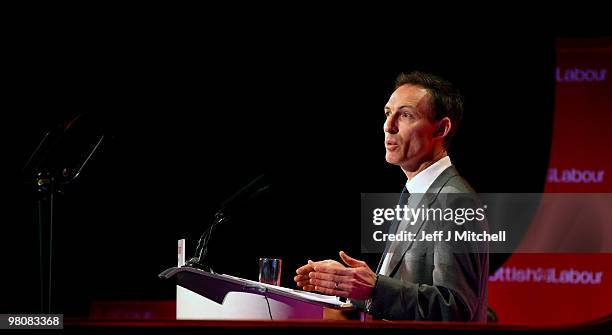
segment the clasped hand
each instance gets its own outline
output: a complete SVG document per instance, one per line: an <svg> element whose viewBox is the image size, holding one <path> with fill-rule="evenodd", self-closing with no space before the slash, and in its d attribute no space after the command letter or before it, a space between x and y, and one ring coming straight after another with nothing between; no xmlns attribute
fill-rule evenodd
<svg viewBox="0 0 612 335"><path fill-rule="evenodd" d="M376 275L365 262L352 258L342 251L339 254L341 259L346 265L333 260L326 260L315 262L309 260L307 264L297 269L294 279L298 287L302 287L305 291L316 291L325 294L349 298L355 300L365 300L371 298L374 287L376 283Z"/></svg>

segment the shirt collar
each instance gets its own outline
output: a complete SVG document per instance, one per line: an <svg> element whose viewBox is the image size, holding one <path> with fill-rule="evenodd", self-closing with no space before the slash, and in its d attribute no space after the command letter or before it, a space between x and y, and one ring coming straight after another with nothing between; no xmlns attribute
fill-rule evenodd
<svg viewBox="0 0 612 335"><path fill-rule="evenodd" d="M428 167L406 182L406 187L408 191L412 194L421 193L426 193L429 188L442 172L452 165L451 161L449 156L445 156L434 163Z"/></svg>

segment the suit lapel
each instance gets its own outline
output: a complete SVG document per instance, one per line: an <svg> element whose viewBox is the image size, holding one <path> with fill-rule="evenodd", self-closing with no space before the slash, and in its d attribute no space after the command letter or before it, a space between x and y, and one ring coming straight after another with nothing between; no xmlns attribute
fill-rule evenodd
<svg viewBox="0 0 612 335"><path fill-rule="evenodd" d="M392 277L393 274L398 266L406 251L410 249L414 241L404 241L400 242L394 242L392 246L388 250L393 253L393 255L388 265L387 269L394 269L387 272L388 276ZM413 233L415 237L419 235L418 234L423 224L422 220L418 219L413 225L406 223L407 225L404 231ZM424 194L419 198L421 199L416 199L408 203L409 208L419 208L423 204L428 203L428 199L432 196ZM396 233L400 231L395 231L392 233Z"/></svg>
<svg viewBox="0 0 612 335"><path fill-rule="evenodd" d="M420 208L422 204L428 209L435 200L436 200L442 187L448 182L448 180L458 174L454 166L450 166L440 174L428 189L427 193L421 195L420 200L416 197L411 196L408 203L410 208ZM388 269L393 269L387 273L391 278L399 268L400 263L405 254L410 248L415 241L405 241L403 242L399 242L399 245L387 248L387 251L393 252L393 255L388 265ZM416 239L425 221L418 219L414 225L408 225L405 230L414 233ZM390 233L396 233L395 231Z"/></svg>

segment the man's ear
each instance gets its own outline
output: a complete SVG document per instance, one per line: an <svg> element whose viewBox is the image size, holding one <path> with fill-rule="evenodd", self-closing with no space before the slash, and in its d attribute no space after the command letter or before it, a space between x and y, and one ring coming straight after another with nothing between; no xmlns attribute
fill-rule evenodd
<svg viewBox="0 0 612 335"><path fill-rule="evenodd" d="M438 126L434 135L434 137L446 137L450 131L452 126L451 120L447 117L445 117L439 121L438 122Z"/></svg>

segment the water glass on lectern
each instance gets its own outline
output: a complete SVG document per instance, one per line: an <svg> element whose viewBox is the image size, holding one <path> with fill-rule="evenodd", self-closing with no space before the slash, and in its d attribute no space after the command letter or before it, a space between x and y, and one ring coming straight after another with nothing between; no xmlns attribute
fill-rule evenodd
<svg viewBox="0 0 612 335"><path fill-rule="evenodd" d="M280 286L281 273L282 263L282 259L266 258L259 258L259 282L273 285Z"/></svg>

